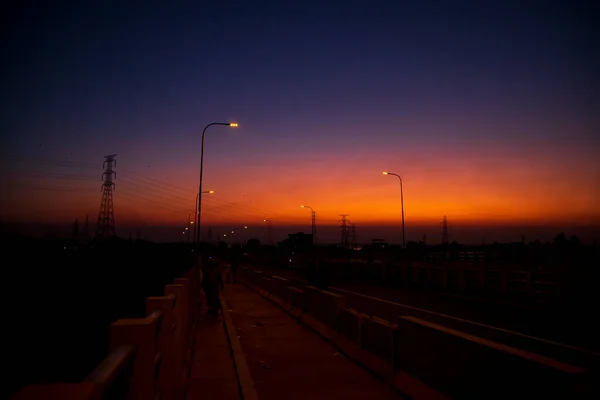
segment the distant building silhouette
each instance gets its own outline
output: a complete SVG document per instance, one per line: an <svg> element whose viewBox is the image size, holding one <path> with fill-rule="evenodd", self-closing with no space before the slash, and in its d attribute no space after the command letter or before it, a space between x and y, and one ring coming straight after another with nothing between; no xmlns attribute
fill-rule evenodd
<svg viewBox="0 0 600 400"><path fill-rule="evenodd" d="M313 246L313 234L306 234L303 232L299 232L294 234L288 234L288 238L279 243L279 247L285 249L292 251L296 250L297 251L307 250Z"/></svg>

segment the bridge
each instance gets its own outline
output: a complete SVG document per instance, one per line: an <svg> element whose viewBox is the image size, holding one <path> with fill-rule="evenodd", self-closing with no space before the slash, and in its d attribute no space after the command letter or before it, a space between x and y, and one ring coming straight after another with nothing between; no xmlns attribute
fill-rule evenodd
<svg viewBox="0 0 600 400"><path fill-rule="evenodd" d="M163 296L146 298L146 318L117 320L110 327L110 355L82 382L59 383L27 386L14 396L14 400L51 399L82 400L111 399L233 399L329 398L384 399L399 398L428 399L566 397L574 399L598 398L598 354L485 325L382 298L374 295L337 287L322 289L310 285L300 276L246 265L238 271L237 284L226 284L222 294L223 318L207 315L200 287L200 275L195 267L166 287Z"/></svg>

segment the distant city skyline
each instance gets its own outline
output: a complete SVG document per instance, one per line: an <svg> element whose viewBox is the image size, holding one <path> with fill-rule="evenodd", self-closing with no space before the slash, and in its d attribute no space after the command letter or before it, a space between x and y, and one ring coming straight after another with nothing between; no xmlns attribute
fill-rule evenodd
<svg viewBox="0 0 600 400"><path fill-rule="evenodd" d="M381 2L374 6L349 2L342 7L309 1L294 5L271 1L263 4L148 4L144 6L90 4L15 6L8 10L5 43L6 66L0 100L9 114L0 122L3 174L0 180L0 220L32 224L68 224L87 215L94 228L101 202L100 185L104 155L118 153L116 170L115 216L118 235L124 226L185 226L194 206L198 185L201 129L210 122L238 122L239 129L217 127L206 134L203 187L216 193L203 198L202 225L257 225L264 219L273 220L274 228L310 224L310 214L299 205L310 204L316 211L319 226L334 226L343 212L356 224L359 238L364 226L379 226L383 232L401 219L398 181L381 175L381 171L394 171L403 177L407 240L417 239L447 216L452 227L476 226L486 238L501 225L519 239L522 227L537 226L555 236L557 227L570 227L577 236L600 226L600 168L597 129L600 123L594 20L588 5L520 2L518 6L467 1L459 5L423 3Z"/></svg>
<svg viewBox="0 0 600 400"><path fill-rule="evenodd" d="M479 226L455 224L449 219L449 240L468 245L490 244L494 242L504 243L519 242L524 238L527 244L534 241L551 242L559 233L564 233L567 237L576 236L585 244L591 244L600 237L600 229L596 226L583 226L567 225L545 226ZM184 225L157 226L153 225L116 225L117 237L137 239L138 231L142 239L160 242L187 242L187 236L183 235ZM231 243L239 243L252 238L258 239L264 244L268 244L267 226L249 225L247 230L243 231L241 226L221 225L206 226L203 230L203 239L207 241L209 228L211 231L211 242L216 243L217 237ZM47 236L67 239L71 238L75 219L69 223L50 225L26 224L7 224L2 230L8 233L17 232L35 237L43 237ZM382 239L391 244L399 245L401 241L401 231L399 226L357 225L356 230L357 237L356 244L369 244L374 239ZM426 234L426 243L432 245L440 244L442 239L441 220L436 224L412 226L410 231L407 230L407 241L420 242ZM318 227L317 235L319 243L323 245L341 243L341 228L335 225L322 225ZM300 232L310 234L310 221L308 224L292 225L273 225L273 239L275 243L285 239L288 235ZM83 235L84 218L79 218L79 236ZM91 217L88 233L92 236L95 230L95 222L91 223ZM234 235L229 235L232 229L237 231ZM228 236L223 238L225 232Z"/></svg>

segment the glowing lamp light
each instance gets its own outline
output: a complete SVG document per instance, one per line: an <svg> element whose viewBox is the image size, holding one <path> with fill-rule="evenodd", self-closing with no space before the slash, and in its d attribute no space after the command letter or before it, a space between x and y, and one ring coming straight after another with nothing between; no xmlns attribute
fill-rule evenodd
<svg viewBox="0 0 600 400"><path fill-rule="evenodd" d="M388 172L384 172L381 174L385 175L388 175Z"/></svg>
<svg viewBox="0 0 600 400"><path fill-rule="evenodd" d="M231 127L238 127L238 123L234 123L232 122L228 125Z"/></svg>

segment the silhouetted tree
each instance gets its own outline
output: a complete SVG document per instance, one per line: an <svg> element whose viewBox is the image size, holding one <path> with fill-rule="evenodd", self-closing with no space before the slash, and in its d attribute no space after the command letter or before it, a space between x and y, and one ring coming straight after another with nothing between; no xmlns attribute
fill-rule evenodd
<svg viewBox="0 0 600 400"><path fill-rule="evenodd" d="M578 236L574 235L571 235L569 238L569 244L574 247L579 247L581 244L581 242Z"/></svg>
<svg viewBox="0 0 600 400"><path fill-rule="evenodd" d="M567 243L566 235L564 233L560 233L553 239L553 243L555 246L562 247Z"/></svg>
<svg viewBox="0 0 600 400"><path fill-rule="evenodd" d="M256 251L260 249L261 248L261 244L259 240L255 238L252 238L247 241L245 247L243 248L247 251Z"/></svg>

